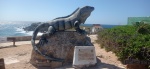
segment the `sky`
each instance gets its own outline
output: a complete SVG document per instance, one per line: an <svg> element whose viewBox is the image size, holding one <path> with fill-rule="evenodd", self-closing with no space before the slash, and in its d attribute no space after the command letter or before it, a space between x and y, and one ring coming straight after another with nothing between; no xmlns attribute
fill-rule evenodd
<svg viewBox="0 0 150 69"><path fill-rule="evenodd" d="M85 23L90 24L104 24L119 25L123 25L127 24L127 18L130 17L145 17L150 16L150 0L0 0L0 21L33 21L44 22L49 21L55 18L69 15L70 14L76 9L79 7L82 7L87 5L89 6L93 6L95 9Z"/></svg>

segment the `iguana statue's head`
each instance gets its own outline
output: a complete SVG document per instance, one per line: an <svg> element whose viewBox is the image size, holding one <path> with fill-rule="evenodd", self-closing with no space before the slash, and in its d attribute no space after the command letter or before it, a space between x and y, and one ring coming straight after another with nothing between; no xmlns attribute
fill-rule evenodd
<svg viewBox="0 0 150 69"><path fill-rule="evenodd" d="M89 17L91 13L94 9L94 7L89 6L85 6L81 8L80 9L80 16L79 14L80 17L79 18L80 22L84 24L84 23L88 17Z"/></svg>

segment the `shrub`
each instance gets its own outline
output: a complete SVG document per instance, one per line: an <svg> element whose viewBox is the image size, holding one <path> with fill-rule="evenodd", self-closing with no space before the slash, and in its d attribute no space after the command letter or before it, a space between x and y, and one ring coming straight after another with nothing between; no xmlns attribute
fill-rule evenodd
<svg viewBox="0 0 150 69"><path fill-rule="evenodd" d="M110 51L114 52L119 59L120 60L122 61L129 58L137 59L143 61L150 61L150 25L148 24L138 24L138 26L135 25L131 26L125 25L127 26L120 26L109 29L106 29L98 33L98 37L97 35L98 40L96 42L100 44L101 47L106 49L106 51Z"/></svg>

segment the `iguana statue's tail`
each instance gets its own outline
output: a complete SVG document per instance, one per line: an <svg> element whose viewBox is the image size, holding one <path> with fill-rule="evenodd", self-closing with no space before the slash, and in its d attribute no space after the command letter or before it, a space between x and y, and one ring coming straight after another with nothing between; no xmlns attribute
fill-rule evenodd
<svg viewBox="0 0 150 69"><path fill-rule="evenodd" d="M40 51L36 45L35 40L38 33L41 28L49 27L49 24L47 23L42 23L44 24L40 24L40 25L36 27L35 31L34 31L31 39L31 43L33 47L33 48L36 52L44 57L49 60L58 61L63 61L63 59L56 58L52 58L44 54Z"/></svg>

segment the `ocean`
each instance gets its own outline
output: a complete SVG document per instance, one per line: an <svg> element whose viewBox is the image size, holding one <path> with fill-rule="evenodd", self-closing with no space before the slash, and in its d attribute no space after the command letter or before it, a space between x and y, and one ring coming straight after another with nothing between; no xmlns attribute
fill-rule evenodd
<svg viewBox="0 0 150 69"><path fill-rule="evenodd" d="M25 27L29 26L34 22L28 22L24 21L26 22L20 21L15 21L11 22L0 22L0 37L6 37L19 36L31 36L33 32L34 31L31 31L27 32L22 29ZM43 33L39 33L38 35L39 35Z"/></svg>
<svg viewBox="0 0 150 69"><path fill-rule="evenodd" d="M36 23L34 22L20 21L13 21L11 22L0 22L0 37L5 37L18 36L32 36L33 32L34 31L29 31L27 32L23 30L23 28L29 26L33 23ZM111 28L116 26L118 25L100 25L104 28ZM43 33L38 33L38 35L41 35ZM91 24L84 24L87 25L93 25Z"/></svg>
<svg viewBox="0 0 150 69"><path fill-rule="evenodd" d="M104 29L112 28L118 26L122 26L120 25L112 25L100 24ZM82 26L89 26L87 27L94 25L92 24L82 24Z"/></svg>

